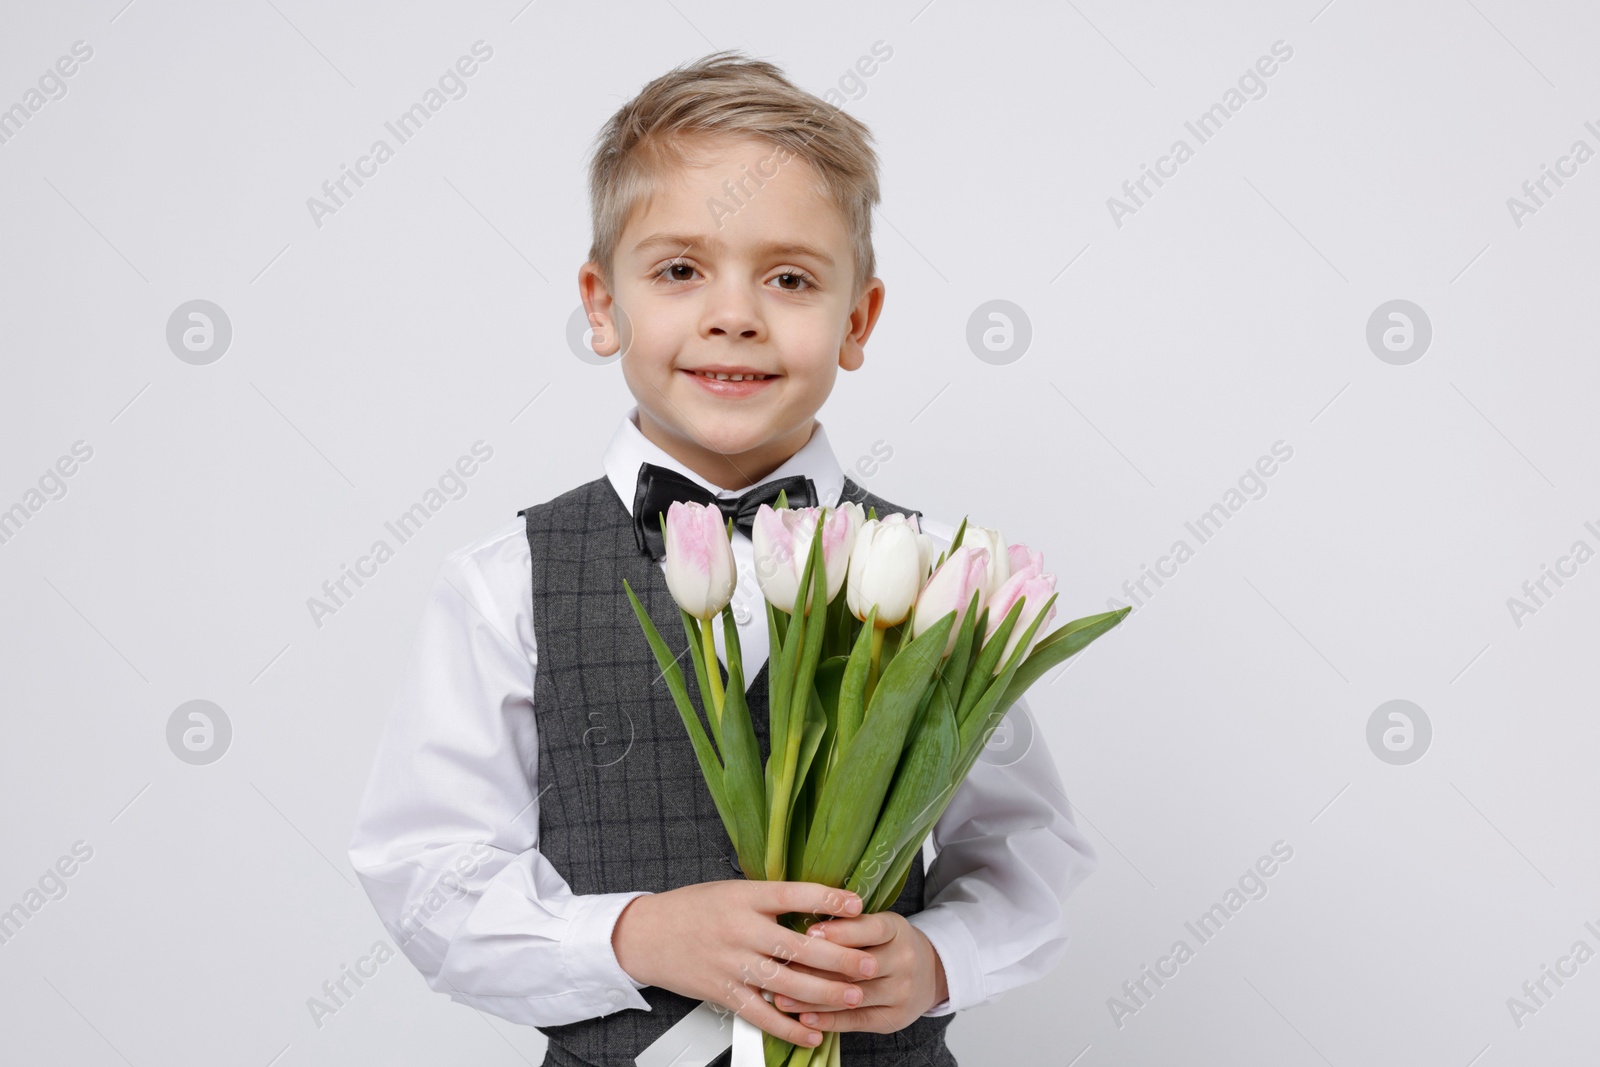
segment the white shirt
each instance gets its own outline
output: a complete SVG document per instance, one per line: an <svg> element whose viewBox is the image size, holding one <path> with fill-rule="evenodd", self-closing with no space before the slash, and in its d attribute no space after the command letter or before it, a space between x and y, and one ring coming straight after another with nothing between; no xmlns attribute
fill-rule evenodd
<svg viewBox="0 0 1600 1067"><path fill-rule="evenodd" d="M534 681L537 660L531 611L532 577L524 520L518 517L446 557L438 573L362 798L349 848L350 861L391 936L434 990L517 1023L552 1026L650 1005L616 959L610 936L623 907L642 892L577 895L538 849L539 797ZM933 857L925 875L925 909L908 918L934 945L945 971L949 997L925 1013L934 1017L978 1005L1051 972L1069 941L1062 908L1068 894L1097 866L1097 854L1076 827L1057 770L1036 728L1026 754L1005 766L979 759L932 830ZM635 406L623 419L604 454L604 472L631 515L641 461L671 467L723 498L741 494L708 483L647 439L637 427ZM753 678L769 653L765 611L753 570L751 540L735 527L732 543L739 574L734 603L746 677ZM798 474L812 477L823 505L837 506L845 478L819 422L807 444L763 481ZM922 520L938 555L954 537L954 525ZM714 627L720 660L726 665L721 626ZM1029 715L1024 697L1009 714Z"/></svg>

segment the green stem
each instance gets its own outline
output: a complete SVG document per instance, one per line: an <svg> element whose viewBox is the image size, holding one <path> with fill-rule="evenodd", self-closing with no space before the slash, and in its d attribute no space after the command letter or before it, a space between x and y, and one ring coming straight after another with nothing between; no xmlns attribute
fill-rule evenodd
<svg viewBox="0 0 1600 1067"><path fill-rule="evenodd" d="M711 691L711 704L714 717L715 733L720 745L721 734L720 725L721 715L725 700L721 669L716 650L713 629L708 621L700 620L698 624L702 637L709 684Z"/></svg>
<svg viewBox="0 0 1600 1067"><path fill-rule="evenodd" d="M768 837L767 876L769 880L786 880L787 842L789 803L795 787L799 745L793 736L794 732L791 728L789 738L781 742L784 746L782 769L775 789ZM791 719L800 717L791 714Z"/></svg>
<svg viewBox="0 0 1600 1067"><path fill-rule="evenodd" d="M884 642L885 628L874 625L870 641L870 661L865 690L863 709L870 706L871 699L879 674L881 656Z"/></svg>
<svg viewBox="0 0 1600 1067"><path fill-rule="evenodd" d="M798 877L798 872L786 872L789 828L788 821L790 802L796 787L800 741L803 737L806 714L803 706L799 711L791 709L788 719L787 737L781 738L770 738L770 744L783 744L781 768L775 784L769 823L767 862L767 879L772 880L785 880L791 876ZM823 611L815 614L804 614L803 626L807 628L823 624ZM795 615L804 611L804 600L797 599ZM791 618L791 627L802 620Z"/></svg>

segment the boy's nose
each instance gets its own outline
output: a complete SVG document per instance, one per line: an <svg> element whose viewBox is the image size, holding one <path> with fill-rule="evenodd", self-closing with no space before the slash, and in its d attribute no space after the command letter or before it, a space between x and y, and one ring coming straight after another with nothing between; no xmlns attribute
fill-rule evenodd
<svg viewBox="0 0 1600 1067"><path fill-rule="evenodd" d="M757 300L741 286L730 284L708 286L702 324L703 332L709 336L735 336L753 339L761 337L763 325Z"/></svg>

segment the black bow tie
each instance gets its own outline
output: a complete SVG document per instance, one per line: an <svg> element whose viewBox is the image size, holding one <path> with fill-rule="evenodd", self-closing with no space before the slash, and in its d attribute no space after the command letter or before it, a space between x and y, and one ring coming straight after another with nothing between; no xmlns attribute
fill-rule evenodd
<svg viewBox="0 0 1600 1067"><path fill-rule="evenodd" d="M636 538L640 551L659 561L665 557L664 537L659 526L674 501L714 505L746 535L751 536L754 519L760 505L775 506L780 491L786 492L786 505L792 508L817 506L817 495L812 479L799 475L769 481L754 487L734 499L723 499L673 469L644 462L639 471L633 513Z"/></svg>

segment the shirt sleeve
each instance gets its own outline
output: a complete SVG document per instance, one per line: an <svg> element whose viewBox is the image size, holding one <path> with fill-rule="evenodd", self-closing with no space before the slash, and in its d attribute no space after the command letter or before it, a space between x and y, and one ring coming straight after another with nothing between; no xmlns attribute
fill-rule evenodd
<svg viewBox="0 0 1600 1067"><path fill-rule="evenodd" d="M577 895L538 849L537 745L532 684L537 659L531 618L531 572L521 519L446 559L435 579L362 797L349 848L349 858L390 936L436 992L509 1020L537 1026L579 1021L628 1008L651 1010L637 982L621 968L610 939L621 909L643 892Z"/></svg>
<svg viewBox="0 0 1600 1067"><path fill-rule="evenodd" d="M935 825L931 837L936 853L924 876L924 909L907 917L931 942L945 971L948 997L923 1013L930 1018L977 1006L1008 990L1044 978L1061 959L1069 939L1064 910L1067 897L1099 865L1096 851L1076 826L1059 773L1024 695L1015 702ZM920 527L932 537L936 555L947 548L955 532L952 525L924 519Z"/></svg>

